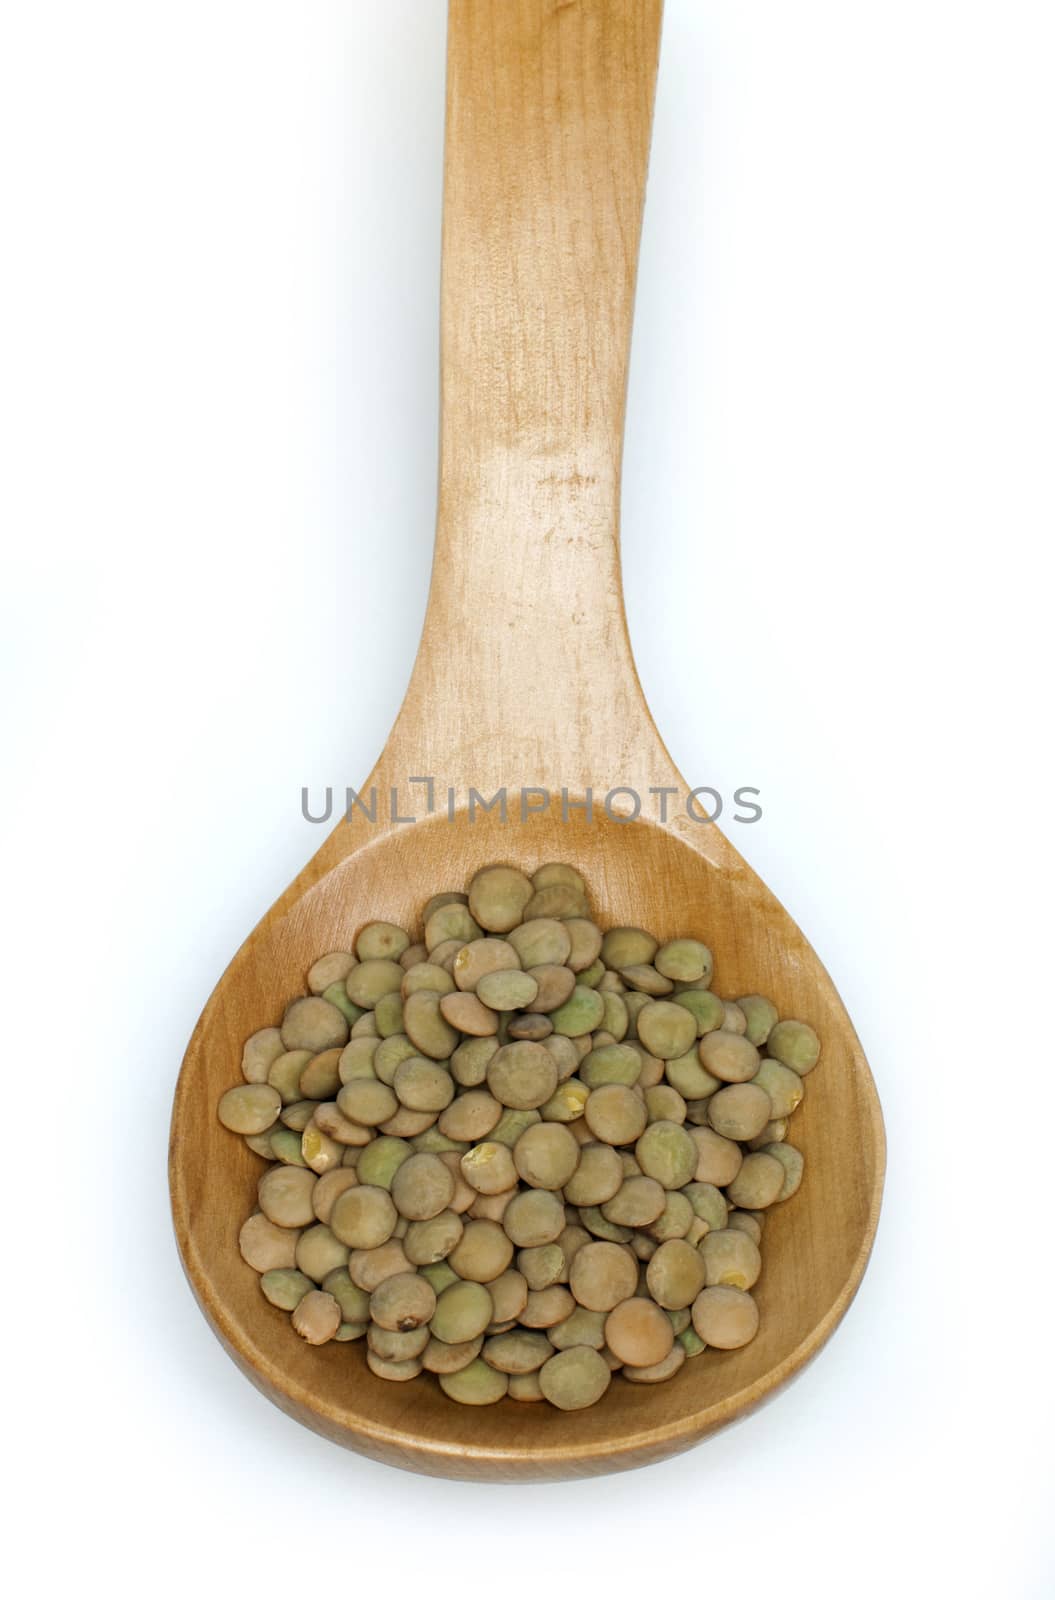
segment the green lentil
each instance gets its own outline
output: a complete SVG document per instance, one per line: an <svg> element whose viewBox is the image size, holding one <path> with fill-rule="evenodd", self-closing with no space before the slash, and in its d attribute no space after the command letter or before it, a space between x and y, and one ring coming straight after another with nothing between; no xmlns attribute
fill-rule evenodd
<svg viewBox="0 0 1055 1600"><path fill-rule="evenodd" d="M337 1239L350 1248L369 1249L384 1243L391 1237L396 1222L397 1212L391 1196L386 1189L361 1183L338 1196L332 1208L330 1227Z"/></svg>
<svg viewBox="0 0 1055 1600"><path fill-rule="evenodd" d="M609 1083L619 1083L630 1086L638 1081L642 1068L642 1057L630 1046L616 1043L592 1049L585 1057L579 1067L578 1076L590 1090Z"/></svg>
<svg viewBox="0 0 1055 1600"><path fill-rule="evenodd" d="M340 1308L343 1320L350 1324L365 1324L369 1321L370 1297L368 1293L353 1283L346 1268L338 1267L328 1272L322 1281L322 1288L334 1297Z"/></svg>
<svg viewBox="0 0 1055 1600"><path fill-rule="evenodd" d="M696 1037L696 1020L684 1006L676 1005L669 1000L654 1000L637 1013L637 1035L647 1051L662 1061L674 1061L691 1049Z"/></svg>
<svg viewBox="0 0 1055 1600"><path fill-rule="evenodd" d="M684 1347L678 1342L674 1340L671 1350L663 1360L648 1366L638 1367L627 1365L622 1368L623 1375L628 1381L638 1384L653 1384L664 1382L673 1377L683 1364L686 1358Z"/></svg>
<svg viewBox="0 0 1055 1600"><path fill-rule="evenodd" d="M645 1090L645 1103L650 1123L661 1122L672 1122L680 1126L686 1121L686 1102L679 1092L668 1084L660 1083Z"/></svg>
<svg viewBox="0 0 1055 1600"><path fill-rule="evenodd" d="M683 1193L689 1201L696 1216L710 1228L724 1228L728 1217L729 1207L724 1195L716 1185L710 1182L697 1180L686 1187Z"/></svg>
<svg viewBox="0 0 1055 1600"><path fill-rule="evenodd" d="M514 1246L530 1247L548 1244L558 1239L566 1224L564 1208L560 1199L550 1191L525 1189L517 1192L506 1207L503 1217L504 1231Z"/></svg>
<svg viewBox="0 0 1055 1600"><path fill-rule="evenodd" d="M401 1361L385 1361L373 1351L367 1350L367 1364L373 1374L388 1381L404 1382L412 1380L419 1375L422 1369L420 1361L416 1359Z"/></svg>
<svg viewBox="0 0 1055 1600"><path fill-rule="evenodd" d="M580 1159L580 1147L574 1137L561 1123L543 1121L525 1130L513 1148L513 1158L517 1174L527 1184L535 1189L552 1190L561 1189L574 1174Z"/></svg>
<svg viewBox="0 0 1055 1600"><path fill-rule="evenodd" d="M545 1398L557 1408L565 1411L582 1409L594 1404L604 1395L611 1381L611 1371L601 1355L587 1346L576 1346L561 1351L551 1357L540 1369L538 1375L540 1387Z"/></svg>
<svg viewBox="0 0 1055 1600"><path fill-rule="evenodd" d="M262 1274L260 1281L262 1291L270 1303L282 1310L293 1311L304 1297L316 1287L311 1279L297 1269L273 1269Z"/></svg>
<svg viewBox="0 0 1055 1600"><path fill-rule="evenodd" d="M302 1151L302 1135L288 1128L282 1127L273 1129L270 1134L271 1152L275 1159L281 1162L297 1166L307 1166Z"/></svg>
<svg viewBox="0 0 1055 1600"><path fill-rule="evenodd" d="M685 1352L686 1359L691 1359L703 1353L707 1347L691 1325L676 1336L676 1342L681 1345Z"/></svg>
<svg viewBox="0 0 1055 1600"><path fill-rule="evenodd" d="M376 1077L376 1073L373 1064L375 1055L379 1049L379 1041L375 1038L352 1037L341 1053L338 1063L338 1075L342 1086L357 1077Z"/></svg>
<svg viewBox="0 0 1055 1600"><path fill-rule="evenodd" d="M415 1265L424 1265L442 1260L449 1256L462 1238L464 1227L461 1216L450 1209L445 1209L432 1218L410 1223L403 1242L408 1261Z"/></svg>
<svg viewBox="0 0 1055 1600"><path fill-rule="evenodd" d="M758 1312L756 1304L748 1292L731 1286L721 1285L704 1289L694 1303L692 1310L694 1331L704 1343L719 1349L737 1349L748 1343L754 1337L758 1327Z"/></svg>
<svg viewBox="0 0 1055 1600"><path fill-rule="evenodd" d="M467 895L460 891L446 891L435 894L427 901L422 914L423 924L427 922L435 910L447 905L467 905L468 901Z"/></svg>
<svg viewBox="0 0 1055 1600"><path fill-rule="evenodd" d="M484 1337L480 1335L473 1339L450 1344L431 1336L423 1349L420 1360L424 1369L437 1375L458 1373L476 1359L483 1347Z"/></svg>
<svg viewBox="0 0 1055 1600"><path fill-rule="evenodd" d="M583 897L586 893L586 884L579 871L568 863L557 862L544 864L536 870L532 877L533 889L537 891L554 884L570 885Z"/></svg>
<svg viewBox="0 0 1055 1600"><path fill-rule="evenodd" d="M351 1121L367 1127L377 1127L392 1117L397 1111L399 1102L392 1088L376 1079L358 1078L341 1087L336 1102L341 1113Z"/></svg>
<svg viewBox="0 0 1055 1600"><path fill-rule="evenodd" d="M327 989L336 984L343 984L347 974L356 963L356 957L349 952L335 951L320 957L309 970L307 977L308 987L312 994L324 994Z"/></svg>
<svg viewBox="0 0 1055 1600"><path fill-rule="evenodd" d="M719 998L709 990L704 989L700 990L692 989L675 994L671 1003L685 1009L694 1017L696 1032L699 1037L721 1028L725 1014L723 1004Z"/></svg>
<svg viewBox="0 0 1055 1600"><path fill-rule="evenodd" d="M556 1064L558 1082L562 1083L577 1073L580 1062L590 1050L580 1052L575 1041L566 1036L553 1034L545 1039L544 1046Z"/></svg>
<svg viewBox="0 0 1055 1600"><path fill-rule="evenodd" d="M392 1331L406 1332L418 1329L429 1322L436 1309L437 1299L432 1287L415 1272L395 1274L383 1280L370 1297L370 1316L379 1327ZM423 1349L428 1335L420 1343Z"/></svg>
<svg viewBox="0 0 1055 1600"><path fill-rule="evenodd" d="M266 1160L272 1160L272 1151L269 1132L261 1134L243 1136L245 1145L255 1154Z"/></svg>
<svg viewBox="0 0 1055 1600"><path fill-rule="evenodd" d="M638 1228L646 1227L658 1219L665 1207L666 1196L662 1186L655 1179L642 1175L626 1176L618 1192L600 1208L606 1221L621 1227Z"/></svg>
<svg viewBox="0 0 1055 1600"><path fill-rule="evenodd" d="M801 1077L807 1075L816 1066L820 1053L820 1042L814 1030L804 1022L787 1020L779 1022L773 1027L766 1042L768 1055L795 1071Z"/></svg>
<svg viewBox="0 0 1055 1600"><path fill-rule="evenodd" d="M787 1178L787 1172L781 1160L771 1153L761 1152L750 1152L744 1158L735 1177L727 1185L727 1197L737 1208L762 1209L778 1200Z"/></svg>
<svg viewBox="0 0 1055 1600"><path fill-rule="evenodd" d="M291 1322L294 1329L308 1344L320 1345L330 1341L337 1333L341 1320L340 1311L335 1300L323 1291L314 1289L300 1299L291 1316Z"/></svg>
<svg viewBox="0 0 1055 1600"><path fill-rule="evenodd" d="M621 968L621 975L624 982L632 989L649 997L662 997L670 994L673 990L673 983L661 975L652 965L637 965Z"/></svg>
<svg viewBox="0 0 1055 1600"><path fill-rule="evenodd" d="M698 1252L705 1266L707 1286L728 1285L741 1289L751 1289L761 1273L761 1258L758 1247L750 1236L740 1229L727 1228L710 1232L701 1242Z"/></svg>
<svg viewBox="0 0 1055 1600"><path fill-rule="evenodd" d="M433 1060L447 1060L460 1041L459 1033L444 1017L441 1009L442 997L430 990L419 990L406 999L403 1009L403 1021L406 1035L421 1054Z"/></svg>
<svg viewBox="0 0 1055 1600"><path fill-rule="evenodd" d="M281 1097L275 1088L266 1084L247 1084L229 1090L221 1097L218 1113L220 1122L231 1131L245 1135L259 1135L270 1129L277 1119L282 1103Z"/></svg>
<svg viewBox="0 0 1055 1600"><path fill-rule="evenodd" d="M436 993L443 997L453 993L456 987L455 978L442 967L429 961L424 961L404 970L406 974L402 982L400 994L403 1000L419 990L428 990ZM475 946L464 946L465 951Z"/></svg>
<svg viewBox="0 0 1055 1600"><path fill-rule="evenodd" d="M746 1037L758 1048L765 1044L772 1029L778 1021L778 1011L771 1001L760 995L747 995L739 998L737 1003L746 1021Z"/></svg>
<svg viewBox="0 0 1055 1600"><path fill-rule="evenodd" d="M480 1142L462 1156L459 1167L465 1180L478 1194L495 1195L510 1191L517 1183L517 1172L511 1148L500 1141L488 1140Z"/></svg>
<svg viewBox="0 0 1055 1600"><path fill-rule="evenodd" d="M710 1098L708 1106L709 1121L714 1131L727 1138L742 1142L752 1139L770 1122L771 1108L769 1094L755 1081L731 1084L721 1089Z"/></svg>
<svg viewBox="0 0 1055 1600"><path fill-rule="evenodd" d="M419 1268L420 1275L428 1281L438 1296L448 1287L453 1284L461 1281L446 1260L432 1264L427 1264Z"/></svg>
<svg viewBox="0 0 1055 1600"><path fill-rule="evenodd" d="M647 1124L647 1110L643 1099L636 1095L632 1089L620 1084L607 1084L591 1092L584 1110L585 1119L594 1139L613 1145L630 1144L639 1137Z"/></svg>
<svg viewBox="0 0 1055 1600"><path fill-rule="evenodd" d="M600 1311L592 1311L577 1305L569 1316L549 1329L548 1336L550 1342L557 1351L578 1346L585 1346L600 1351L604 1346L605 1339L604 1328L607 1313Z"/></svg>
<svg viewBox="0 0 1055 1600"><path fill-rule="evenodd" d="M524 908L524 921L539 918L553 918L559 920L588 917L588 907L585 895L577 890L572 884L554 883L537 890Z"/></svg>
<svg viewBox="0 0 1055 1600"><path fill-rule="evenodd" d="M402 928L384 921L368 923L359 934L355 944L355 951L359 962L377 959L396 961L411 944L410 936Z"/></svg>
<svg viewBox="0 0 1055 1600"><path fill-rule="evenodd" d="M322 1224L316 1224L301 1234L297 1242L295 1261L297 1268L320 1285L328 1273L346 1264L349 1252L346 1244L336 1237L331 1229Z"/></svg>
<svg viewBox="0 0 1055 1600"><path fill-rule="evenodd" d="M320 996L309 996L292 1002L286 1011L280 1032L286 1051L306 1049L313 1054L335 1046L343 1047L349 1037L349 1021L339 1009Z"/></svg>
<svg viewBox="0 0 1055 1600"><path fill-rule="evenodd" d="M674 1330L664 1310L647 1296L634 1296L620 1303L608 1315L605 1326L606 1346L620 1362L633 1367L653 1367L667 1359L674 1344Z"/></svg>
<svg viewBox="0 0 1055 1600"><path fill-rule="evenodd" d="M703 1035L698 1046L700 1062L708 1072L726 1082L741 1082L749 1080L757 1074L760 1064L760 1059L757 1049L744 1036L727 1032L723 1029Z"/></svg>
<svg viewBox="0 0 1055 1600"><path fill-rule="evenodd" d="M784 1179L776 1197L777 1201L782 1201L791 1197L798 1189L802 1180L804 1168L804 1160L800 1151L793 1146L784 1142L775 1142L766 1146L763 1153L777 1160L784 1170Z"/></svg>
<svg viewBox="0 0 1055 1600"><path fill-rule="evenodd" d="M517 1266L530 1291L539 1291L563 1280L567 1273L567 1264L563 1249L557 1241L549 1244L521 1249L517 1254Z"/></svg>
<svg viewBox="0 0 1055 1600"><path fill-rule="evenodd" d="M382 1360L394 1362L416 1359L420 1357L429 1341L430 1336L427 1328L420 1327L404 1331L388 1329L373 1321L367 1328L367 1343L370 1350Z"/></svg>
<svg viewBox="0 0 1055 1600"><path fill-rule="evenodd" d="M439 1382L445 1394L462 1404L475 1406L493 1404L503 1398L507 1391L509 1380L506 1374L498 1371L480 1358L476 1358L458 1371L440 1373Z"/></svg>
<svg viewBox="0 0 1055 1600"><path fill-rule="evenodd" d="M669 1239L684 1238L690 1229L695 1214L690 1201L683 1191L671 1191L667 1193L663 1212L648 1228L649 1236L659 1244Z"/></svg>
<svg viewBox="0 0 1055 1600"><path fill-rule="evenodd" d="M508 1011L531 1006L538 994L538 984L528 971L509 970L487 973L477 984L476 993L479 1000L494 1011Z"/></svg>
<svg viewBox="0 0 1055 1600"><path fill-rule="evenodd" d="M415 1153L399 1165L393 1176L391 1186L391 1198L398 1212L410 1222L430 1220L448 1207L454 1192L454 1178L449 1168L433 1153Z"/></svg>
<svg viewBox="0 0 1055 1600"><path fill-rule="evenodd" d="M760 1133L748 1141L748 1149L752 1151L766 1148L769 1144L783 1142L786 1138L789 1126L789 1119L785 1117L772 1120L764 1127Z"/></svg>
<svg viewBox="0 0 1055 1600"><path fill-rule="evenodd" d="M740 1035L745 1035L747 1030L747 1023L745 1015L737 1004L730 1002L725 1002L723 1009L723 1017L722 1028L726 1031Z"/></svg>
<svg viewBox="0 0 1055 1600"><path fill-rule="evenodd" d="M734 1210L729 1213L727 1224L728 1228L741 1230L750 1236L756 1245L761 1245L762 1227L758 1218L753 1212Z"/></svg>
<svg viewBox="0 0 1055 1600"><path fill-rule="evenodd" d="M671 980L709 982L713 971L713 958L707 946L694 939L677 939L669 942L656 951L652 959L654 966L665 977Z"/></svg>
<svg viewBox="0 0 1055 1600"><path fill-rule="evenodd" d="M576 1078L572 1077L559 1084L553 1095L539 1109L543 1121L563 1123L569 1123L581 1118L590 1092L586 1085Z"/></svg>
<svg viewBox="0 0 1055 1600"><path fill-rule="evenodd" d="M311 1225L315 1220L313 1199L316 1177L310 1170L280 1165L271 1168L261 1178L257 1187L257 1196L261 1211L271 1221L285 1228L298 1228Z"/></svg>
<svg viewBox="0 0 1055 1600"><path fill-rule="evenodd" d="M450 1064L452 1075L458 1084L468 1088L475 1087L485 1082L488 1063L499 1049L498 1041L493 1037L476 1037L463 1041L451 1055Z"/></svg>
<svg viewBox="0 0 1055 1600"><path fill-rule="evenodd" d="M492 1300L484 1285L474 1281L465 1282L459 1281L443 1289L438 1295L435 1309L430 1324L430 1330L433 1336L449 1344L459 1343L482 1334L492 1319Z"/></svg>
<svg viewBox="0 0 1055 1600"><path fill-rule="evenodd" d="M287 1229L273 1223L261 1213L255 1213L247 1219L240 1229L238 1243L243 1260L259 1273L280 1269L292 1269L297 1265L296 1252L300 1237L299 1230Z"/></svg>
<svg viewBox="0 0 1055 1600"><path fill-rule="evenodd" d="M392 1238L380 1245L371 1248L352 1250L349 1255L347 1265L349 1276L354 1284L370 1294L388 1277L411 1270L402 1247L402 1241L393 1234Z"/></svg>
<svg viewBox="0 0 1055 1600"><path fill-rule="evenodd" d="M469 908L477 922L489 932L505 933L516 927L526 915L525 909L533 897L535 891L530 879L513 866L495 866L482 869L473 878L469 887Z"/></svg>
<svg viewBox="0 0 1055 1600"><path fill-rule="evenodd" d="M805 1087L800 1076L792 1069L772 1058L768 1057L762 1060L758 1071L751 1083L764 1090L769 1098L772 1119L789 1118L798 1107L804 1097Z"/></svg>
<svg viewBox="0 0 1055 1600"><path fill-rule="evenodd" d="M296 1050L285 1052L272 1063L268 1075L268 1084L279 1093L283 1105L289 1105L301 1099L299 1088L300 1077L304 1068L311 1059L313 1053L308 1050Z"/></svg>
<svg viewBox="0 0 1055 1600"><path fill-rule="evenodd" d="M651 963L659 947L658 941L651 935L638 928L630 927L615 927L604 933L600 953L606 967L618 970L628 966Z"/></svg>
<svg viewBox="0 0 1055 1600"><path fill-rule="evenodd" d="M511 930L508 944L515 950L520 966L527 970L542 965L562 965L567 961L572 949L571 924L550 918L535 918Z"/></svg>
<svg viewBox="0 0 1055 1600"><path fill-rule="evenodd" d="M623 1183L623 1170L618 1153L611 1145L599 1142L583 1145L580 1150L579 1162L576 1170L563 1186L566 1201L578 1206L600 1206L613 1197Z"/></svg>
<svg viewBox="0 0 1055 1600"><path fill-rule="evenodd" d="M465 1281L486 1284L501 1276L508 1268L512 1259L514 1243L499 1222L483 1219L474 1219L465 1225L460 1239L448 1257L452 1269Z"/></svg>
<svg viewBox="0 0 1055 1600"><path fill-rule="evenodd" d="M542 1120L539 1110L507 1108L491 1132L490 1137L493 1142L507 1145L511 1149L525 1130L529 1127Z"/></svg>
<svg viewBox="0 0 1055 1600"><path fill-rule="evenodd" d="M542 1290L529 1291L525 1306L520 1315L520 1322L525 1327L537 1330L546 1330L566 1320L573 1310L575 1303L568 1289L560 1285L552 1285Z"/></svg>
<svg viewBox="0 0 1055 1600"><path fill-rule="evenodd" d="M425 942L430 958L441 966L448 953L441 950L443 946L456 942L457 948L482 936L482 930L464 903L450 902L437 908L429 915L424 924Z"/></svg>
<svg viewBox="0 0 1055 1600"><path fill-rule="evenodd" d="M487 1082L490 1093L503 1105L515 1110L532 1110L547 1102L557 1087L557 1070L553 1057L543 1044L522 1041L502 1046L487 1064Z"/></svg>
<svg viewBox="0 0 1055 1600"><path fill-rule="evenodd" d="M679 1190L694 1178L698 1160L697 1148L692 1136L679 1124L672 1121L658 1120L650 1123L637 1141L635 1148L635 1156L643 1172L658 1182L666 1190Z"/></svg>
<svg viewBox="0 0 1055 1600"><path fill-rule="evenodd" d="M553 1355L553 1348L545 1334L540 1332L518 1330L487 1339L483 1345L482 1358L488 1365L507 1375L522 1374L536 1371Z"/></svg>
<svg viewBox="0 0 1055 1600"><path fill-rule="evenodd" d="M601 993L604 1010L602 1019L604 1031L608 1032L617 1043L625 1039L629 1031L629 1012L621 994L609 990L604 992L598 985L598 992Z"/></svg>
<svg viewBox="0 0 1055 1600"><path fill-rule="evenodd" d="M374 1018L378 1035L382 1039L404 1034L404 1003L400 993L392 992L381 997L374 1010Z"/></svg>
<svg viewBox="0 0 1055 1600"><path fill-rule="evenodd" d="M555 1033L571 1038L579 1038L590 1033L601 1024L604 1014L604 999L592 989L579 984L575 986L569 999L549 1014Z"/></svg>
<svg viewBox="0 0 1055 1600"><path fill-rule="evenodd" d="M262 1084L267 1082L271 1065L285 1050L278 1028L265 1028L250 1036L243 1049L242 1062L243 1076L247 1084Z"/></svg>
<svg viewBox="0 0 1055 1600"><path fill-rule="evenodd" d="M552 1013L565 1004L573 994L576 984L575 975L567 966L549 965L539 965L529 969L529 974L537 983L537 990L533 1005L535 1013L550 1014L552 1027Z"/></svg>
<svg viewBox="0 0 1055 1600"><path fill-rule="evenodd" d="M391 1136L382 1135L377 1137L363 1150L356 1167L360 1184L389 1189L398 1167L413 1154L412 1148L405 1140Z"/></svg>
<svg viewBox="0 0 1055 1600"><path fill-rule="evenodd" d="M405 971L396 961L382 958L365 960L350 970L345 981L346 995L355 1005L365 1010L372 1010L383 996L390 993L400 993Z"/></svg>
<svg viewBox="0 0 1055 1600"><path fill-rule="evenodd" d="M537 1402L545 1399L539 1381L537 1373L526 1373L509 1375L507 1392L510 1399L523 1402Z"/></svg>
<svg viewBox="0 0 1055 1600"><path fill-rule="evenodd" d="M671 1239L659 1245L649 1262L646 1271L647 1286L657 1304L667 1309L676 1310L690 1306L706 1284L706 1267L699 1251L683 1239Z"/></svg>
<svg viewBox="0 0 1055 1600"><path fill-rule="evenodd" d="M695 1176L695 1181L707 1183L723 1188L731 1184L739 1172L743 1159L739 1144L720 1135L708 1127L695 1127L690 1130L690 1136L696 1145L698 1158Z"/></svg>
<svg viewBox="0 0 1055 1600"><path fill-rule="evenodd" d="M331 984L323 993L322 998L340 1011L351 1028L366 1013L348 998L345 980Z"/></svg>
<svg viewBox="0 0 1055 1600"><path fill-rule="evenodd" d="M415 1046L405 1034L397 1034L388 1037L376 1045L372 1060L373 1075L380 1081L391 1087L394 1082L395 1072L403 1061L416 1056L418 1052Z"/></svg>

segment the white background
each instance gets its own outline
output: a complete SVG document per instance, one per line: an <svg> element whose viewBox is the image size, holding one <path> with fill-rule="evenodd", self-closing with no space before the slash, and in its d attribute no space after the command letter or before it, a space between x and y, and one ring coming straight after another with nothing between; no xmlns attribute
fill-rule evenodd
<svg viewBox="0 0 1055 1600"><path fill-rule="evenodd" d="M624 573L630 626L645 690L679 767L694 782L762 789L763 822L729 831L820 949L858 1025L886 1107L890 1152L886 1203L873 1262L854 1307L821 1359L767 1409L685 1457L641 1472L572 1486L464 1487L399 1474L337 1450L272 1409L237 1373L191 1303L170 1237L165 1176L167 1116L178 1062L198 1011L232 951L321 839L299 816L300 785L353 784L369 771L404 691L425 606L434 507L444 10L440 0L19 2L0 5L0 446L2 458L6 1009L5 1433L18 1503L4 1558L15 1594L532 1593L588 1582L597 1593L867 1595L1039 1596L1052 1593L1051 1108L1050 592L1041 570L1052 536L1054 19L1046 1L668 0L636 323L625 478Z"/></svg>

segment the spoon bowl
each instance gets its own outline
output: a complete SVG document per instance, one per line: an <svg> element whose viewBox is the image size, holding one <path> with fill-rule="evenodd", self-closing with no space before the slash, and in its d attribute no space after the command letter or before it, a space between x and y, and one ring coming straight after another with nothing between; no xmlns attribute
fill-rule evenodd
<svg viewBox="0 0 1055 1600"><path fill-rule="evenodd" d="M765 1400L820 1349L849 1305L865 1268L879 1217L885 1146L878 1097L853 1027L821 962L781 905L714 825L696 820L683 803L688 790L655 729L637 679L623 615L618 553L618 493L632 301L659 40L661 0L453 0L450 8L443 252L440 504L428 615L410 687L386 749L360 792L375 821L356 806L240 948L207 1004L189 1046L174 1095L169 1177L177 1241L188 1279L209 1322L245 1374L282 1409L336 1442L392 1464L444 1476L498 1480L560 1478L638 1466L683 1449ZM253 1206L261 1162L217 1122L216 1102L237 1081L244 1039L279 1020L319 954L351 945L364 922L382 918L419 932L419 909L437 890L464 889L479 866L502 860L530 873L549 860L574 862L586 879L594 915L603 927L635 922L662 939L691 933L715 952L714 989L725 997L760 992L816 1028L824 1047L793 1128L807 1171L799 1193L767 1216L758 1337L738 1352L708 1351L660 1387L614 1382L600 1404L575 1414L509 1400L482 1409L458 1407L426 1375L399 1385L372 1376L359 1343L310 1347L296 1338L237 1251L238 1228ZM660 821L634 817L635 802L667 791Z"/></svg>

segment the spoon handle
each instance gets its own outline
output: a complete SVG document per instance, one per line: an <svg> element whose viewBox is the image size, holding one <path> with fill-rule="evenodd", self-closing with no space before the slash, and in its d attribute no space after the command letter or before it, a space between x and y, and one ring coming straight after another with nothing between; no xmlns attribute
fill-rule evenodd
<svg viewBox="0 0 1055 1600"><path fill-rule="evenodd" d="M426 701L440 711L449 750L488 752L484 766L512 779L515 763L531 759L551 777L601 776L596 762L611 745L610 718L619 706L655 739L639 688L626 632L618 556L619 490L632 310L658 57L662 0L451 0L449 14L441 327L442 350L440 488L434 567L423 642L403 717L423 725ZM565 750L549 731L562 716L579 723ZM592 696L607 707L594 738Z"/></svg>

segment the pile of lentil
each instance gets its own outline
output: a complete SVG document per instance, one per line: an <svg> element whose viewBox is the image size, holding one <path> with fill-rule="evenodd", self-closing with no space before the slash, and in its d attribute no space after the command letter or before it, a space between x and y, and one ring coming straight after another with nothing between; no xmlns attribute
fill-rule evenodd
<svg viewBox="0 0 1055 1600"><path fill-rule="evenodd" d="M797 1192L804 1160L785 1135L821 1049L815 1031L756 994L725 1002L712 991L712 952L694 937L661 942L635 926L601 929L590 915L583 878L569 865L551 862L530 877L508 865L482 868L464 893L439 893L424 907L422 940L386 921L366 924L349 950L324 954L308 972L309 993L288 1005L281 1027L263 1028L244 1045L243 1084L226 1091L219 1104L220 1121L269 1164L258 1183L258 1208L240 1228L240 1250L271 1305L290 1315L293 1330L310 1344L366 1339L366 1362L377 1377L401 1382L432 1372L449 1398L475 1406L509 1397L576 1410L600 1401L616 1371L632 1383L661 1383L706 1349L735 1350L755 1337L759 1314L751 1291L761 1272L760 1246L767 1209Z"/></svg>

